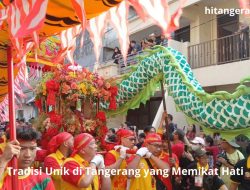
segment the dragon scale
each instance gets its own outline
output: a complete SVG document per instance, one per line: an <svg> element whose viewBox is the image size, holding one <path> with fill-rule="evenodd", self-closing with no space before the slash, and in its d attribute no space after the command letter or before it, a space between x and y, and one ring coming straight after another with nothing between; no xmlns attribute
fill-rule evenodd
<svg viewBox="0 0 250 190"><path fill-rule="evenodd" d="M142 58L135 71L120 83L117 99L119 106L120 112L126 111L128 110L122 107L127 103L127 108L137 108L139 105L133 101L136 96L138 96L149 83L155 80L154 86L156 85L156 81L158 82L163 79L167 88L169 96L172 96L176 105L185 115L189 119L203 127L205 130L207 129L213 132L222 132L226 134L234 135L242 133L245 134L250 133L250 88L242 84L238 87L236 92L232 94L225 92L218 92L211 94L206 93L195 78L191 69L185 57L179 52L169 47L166 48L159 46L146 56ZM140 97L144 97L142 93Z"/></svg>

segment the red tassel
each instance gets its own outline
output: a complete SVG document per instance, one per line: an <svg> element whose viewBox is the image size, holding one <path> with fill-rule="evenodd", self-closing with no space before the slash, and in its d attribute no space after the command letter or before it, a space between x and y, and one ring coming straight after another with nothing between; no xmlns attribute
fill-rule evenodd
<svg viewBox="0 0 250 190"><path fill-rule="evenodd" d="M55 80L51 80L46 82L46 87L48 92L47 101L47 105L50 105L55 106L56 102L56 94L59 90L59 85Z"/></svg>
<svg viewBox="0 0 250 190"><path fill-rule="evenodd" d="M42 111L42 103L41 99L37 99L39 100L35 100L35 104L38 109L39 113Z"/></svg>
<svg viewBox="0 0 250 190"><path fill-rule="evenodd" d="M115 86L111 86L109 91L110 91L111 94L110 101L109 109L112 110L116 110L117 107L116 102L116 97L118 93L118 88Z"/></svg>

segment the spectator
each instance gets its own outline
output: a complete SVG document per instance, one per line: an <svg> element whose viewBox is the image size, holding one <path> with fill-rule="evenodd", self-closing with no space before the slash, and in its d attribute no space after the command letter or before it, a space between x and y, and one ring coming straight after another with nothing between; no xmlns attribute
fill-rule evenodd
<svg viewBox="0 0 250 190"><path fill-rule="evenodd" d="M209 162L211 167L215 168L216 163L217 159L217 155L218 156L220 150L219 150L218 146L214 146L214 142L212 137L210 136L206 136L205 139L205 147L206 151L208 151L211 155L209 157Z"/></svg>
<svg viewBox="0 0 250 190"><path fill-rule="evenodd" d="M180 161L180 159L181 157L184 152L184 142L183 144L184 139L184 135L185 135L183 131L180 129L178 129L174 131L173 136L172 148L173 154L174 152L177 156Z"/></svg>
<svg viewBox="0 0 250 190"><path fill-rule="evenodd" d="M186 140L184 140L186 144L184 150L185 148L185 150L180 159L180 164L181 168L183 168L187 169L189 165L195 161L194 158L194 152L198 150L203 148L205 146L205 142L202 138L198 137L196 137L189 143L186 136L183 138ZM185 186L186 186L186 184L182 184ZM185 180L182 182L185 183Z"/></svg>
<svg viewBox="0 0 250 190"><path fill-rule="evenodd" d="M172 134L177 128L177 124L173 123L173 116L170 114L168 114L168 123L169 133Z"/></svg>
<svg viewBox="0 0 250 190"><path fill-rule="evenodd" d="M135 42L134 40L130 42L130 46L128 52L129 55L134 55L141 51L141 48L139 44L136 44L136 40Z"/></svg>
<svg viewBox="0 0 250 190"><path fill-rule="evenodd" d="M149 47L152 47L156 45L156 37L155 33L153 33L149 35L148 43Z"/></svg>
<svg viewBox="0 0 250 190"><path fill-rule="evenodd" d="M137 145L136 145L138 149L142 147L143 144L146 137L145 133L140 133L138 137L138 141L139 141Z"/></svg>
<svg viewBox="0 0 250 190"><path fill-rule="evenodd" d="M205 146L205 142L203 138L199 137L195 137L191 142L191 148L194 152L195 151L198 149L204 148Z"/></svg>
<svg viewBox="0 0 250 190"><path fill-rule="evenodd" d="M247 157L247 158L240 161L236 163L235 167L234 168L236 172L237 170L237 169L241 171L243 170L242 174L244 175L235 173L235 175L231 175L231 182L230 189L228 190L237 190L237 187L240 190L246 190L250 188L250 143L248 143L248 145L246 149Z"/></svg>
<svg viewBox="0 0 250 190"><path fill-rule="evenodd" d="M161 33L160 40L160 44L158 45L167 46L168 42L168 40L163 33L162 35Z"/></svg>
<svg viewBox="0 0 250 190"><path fill-rule="evenodd" d="M149 125L150 126L146 126L144 129L144 132L146 136L150 133L156 133L156 130L153 126Z"/></svg>
<svg viewBox="0 0 250 190"><path fill-rule="evenodd" d="M116 133L114 128L110 128L107 133L104 139L103 137L101 140L101 143L104 149L108 151L113 149L115 145L116 146L118 142L118 141Z"/></svg>
<svg viewBox="0 0 250 190"><path fill-rule="evenodd" d="M194 152L190 149L189 148L189 147L186 143L185 146L184 151L180 159L180 168L184 169L188 169L189 165L195 162L194 157L191 152ZM189 176L184 175L180 177L182 177L181 183L181 187L188 187L187 186L187 177ZM183 189L185 188L181 188Z"/></svg>
<svg viewBox="0 0 250 190"><path fill-rule="evenodd" d="M152 39L148 39L147 44L148 42L148 47L151 48L153 48L155 44L153 40Z"/></svg>
<svg viewBox="0 0 250 190"><path fill-rule="evenodd" d="M119 64L119 59L121 56L121 52L119 48L117 47L115 47L113 55L112 54L112 59L114 59L114 63Z"/></svg>
<svg viewBox="0 0 250 190"><path fill-rule="evenodd" d="M136 50L133 48L131 44L133 42L130 42L128 52L128 56L130 56L136 54Z"/></svg>
<svg viewBox="0 0 250 190"><path fill-rule="evenodd" d="M195 138L196 134L196 126L194 125L192 125L188 127L188 132L187 130L186 136L188 140L193 140Z"/></svg>
<svg viewBox="0 0 250 190"><path fill-rule="evenodd" d="M218 156L217 160L217 164L216 162L217 167L220 167L220 171L224 171L228 169L234 169L235 164L244 158L243 154L239 151L240 150L235 149L241 147L237 144L236 144L235 140L228 141L224 139L222 139L220 143L221 149L224 151ZM227 187L229 187L231 182L230 179L230 175L229 175L223 174L225 175L221 175L222 180L224 181Z"/></svg>
<svg viewBox="0 0 250 190"><path fill-rule="evenodd" d="M132 131L135 132L136 130L136 126L134 126L131 122L127 121L126 121L123 126L123 129L127 129Z"/></svg>
<svg viewBox="0 0 250 190"><path fill-rule="evenodd" d="M218 145L220 141L221 138L219 133L214 133L213 137L214 141L214 145Z"/></svg>
<svg viewBox="0 0 250 190"><path fill-rule="evenodd" d="M20 127L21 126L25 125L25 119L23 118L19 120Z"/></svg>
<svg viewBox="0 0 250 190"><path fill-rule="evenodd" d="M147 39L146 38L142 40L141 43L141 49L144 50L148 48L149 48Z"/></svg>
<svg viewBox="0 0 250 190"><path fill-rule="evenodd" d="M115 129L113 128L109 128L107 133L106 136L105 140L106 142L110 142L114 143L117 142L116 133Z"/></svg>
<svg viewBox="0 0 250 190"><path fill-rule="evenodd" d="M204 139L206 135L202 129L200 131L199 137L203 138Z"/></svg>
<svg viewBox="0 0 250 190"><path fill-rule="evenodd" d="M208 175L204 174L206 175L194 175L186 176L187 184L188 185L183 188L186 190L227 190L227 188L224 183L218 176L219 175ZM196 162L194 162L188 166L188 169L191 170L197 170L201 171L201 169L206 171L210 170L208 163L208 159L207 152L203 149L199 149L195 151L195 156Z"/></svg>

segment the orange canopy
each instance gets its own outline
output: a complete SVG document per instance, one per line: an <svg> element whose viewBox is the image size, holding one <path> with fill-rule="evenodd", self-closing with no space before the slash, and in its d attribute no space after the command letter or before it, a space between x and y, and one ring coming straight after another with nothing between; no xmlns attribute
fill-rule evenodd
<svg viewBox="0 0 250 190"><path fill-rule="evenodd" d="M71 0L49 0L48 3L45 21L43 26L39 33L39 37L48 37L60 33L61 31L77 25L82 24L81 23L75 13L75 11L72 5ZM4 100L5 96L8 92L7 68L7 63L6 48L10 42L9 38L9 34L7 23L3 23L2 27L0 31L0 104ZM88 0L83 2L86 4L84 5L87 19L90 19L97 16L103 12L106 11L112 7L117 5L123 0ZM0 0L0 10L2 10L11 4L12 0ZM46 61L46 56L44 60L40 57L43 60L40 62ZM15 77L17 72L17 68L15 71ZM41 52L41 57L43 54L45 52ZM40 49L42 48L40 45ZM32 54L31 57L32 59Z"/></svg>

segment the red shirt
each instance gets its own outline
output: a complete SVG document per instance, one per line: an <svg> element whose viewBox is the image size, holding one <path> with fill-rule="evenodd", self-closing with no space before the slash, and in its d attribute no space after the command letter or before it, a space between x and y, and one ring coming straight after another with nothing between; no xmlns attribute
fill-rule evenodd
<svg viewBox="0 0 250 190"><path fill-rule="evenodd" d="M119 144L117 143L110 143L105 141L105 138L102 138L101 141L101 145L106 151L110 151L110 150L114 149L115 146Z"/></svg>
<svg viewBox="0 0 250 190"><path fill-rule="evenodd" d="M54 185L50 177L48 176L44 173L41 174L43 175L36 175L22 176L18 176L18 189L21 190L31 190L35 189L44 190L55 190ZM7 171L6 171L3 178L0 182L0 189L3 190L13 190L12 187L12 180L11 176L8 175Z"/></svg>
<svg viewBox="0 0 250 190"><path fill-rule="evenodd" d="M56 190L61 190L61 175L59 173L61 172L56 173L56 170L60 170L60 169L63 164L63 162L65 159L64 155L58 150L56 152L51 154L44 159L44 166L51 174L51 171L55 171L55 173L52 173L51 176L54 182L54 183Z"/></svg>
<svg viewBox="0 0 250 190"><path fill-rule="evenodd" d="M214 166L216 165L217 155L218 155L220 151L218 147L216 146L211 146L209 147L205 147L206 151L211 152L213 156L213 161L214 163L213 162Z"/></svg>
<svg viewBox="0 0 250 190"><path fill-rule="evenodd" d="M112 190L125 190L127 187L127 176L125 175L120 174L122 173L117 173L117 175L115 175L111 178L111 182ZM105 165L108 166L112 165L113 164L119 159L120 155L120 153L114 150L110 150L105 156ZM127 164L126 160L123 160L120 165L119 168L119 169L124 170L126 170L127 166Z"/></svg>
<svg viewBox="0 0 250 190"><path fill-rule="evenodd" d="M169 158L170 160L169 153L163 152L162 155L164 155L165 158L170 165L171 167L175 167L178 168L179 166L179 160L177 156L175 155L177 154L172 153L172 158L175 159L176 163L174 164L176 165L170 164L170 162Z"/></svg>
<svg viewBox="0 0 250 190"><path fill-rule="evenodd" d="M172 147L171 145L172 148L172 152L178 157L179 161L182 156L184 152L184 143L180 141L181 142L175 143L177 144L172 144Z"/></svg>
<svg viewBox="0 0 250 190"><path fill-rule="evenodd" d="M108 152L109 153L106 153L104 161L105 161L105 166L109 166L115 163L116 162L116 158L115 157L112 153Z"/></svg>
<svg viewBox="0 0 250 190"><path fill-rule="evenodd" d="M88 171L85 169L89 167L89 163L80 156L80 155L77 154L72 157L67 158L64 163L63 166L67 171L67 173L63 173L62 178L63 180L61 184L61 190L73 190L92 189L94 188L98 190L100 187L100 183L99 179L97 175L95 175L93 180L91 184L86 188L82 188L78 187L79 184L82 178L86 175L88 175ZM93 188L92 187L93 184Z"/></svg>

